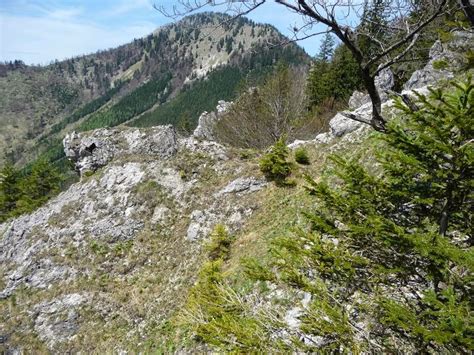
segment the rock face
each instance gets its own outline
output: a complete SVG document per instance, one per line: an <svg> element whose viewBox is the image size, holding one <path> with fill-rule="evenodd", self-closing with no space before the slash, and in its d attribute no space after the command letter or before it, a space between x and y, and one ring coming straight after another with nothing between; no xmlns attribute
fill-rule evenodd
<svg viewBox="0 0 474 355"><path fill-rule="evenodd" d="M249 193L254 192L260 190L266 186L267 182L263 179L258 179L252 177L248 178L239 178L235 180L230 183L222 190L217 195L223 195L231 193Z"/></svg>
<svg viewBox="0 0 474 355"><path fill-rule="evenodd" d="M141 131L137 129L100 129L79 134L75 132L67 135L63 140L64 150L67 158L74 162L76 170L82 175L86 172L94 172L99 168L104 166L113 159L115 155L125 154L150 155L163 158L173 156L177 150L177 135L172 125L168 126L159 126L145 131Z"/></svg>
<svg viewBox="0 0 474 355"><path fill-rule="evenodd" d="M65 151L82 175L81 181L73 185L33 213L0 224L0 301L14 297L24 290L35 297L22 299L21 309L0 308L0 336L6 339L33 337L40 339L51 352L63 352L77 336L88 338L98 319L105 324L126 324L125 328L138 340L146 336L146 325L166 317L173 309L169 304L180 306L175 299L177 294L184 294L191 285L196 271L200 264L201 240L206 239L217 223L224 224L232 234L242 228L244 222L260 206L259 191L265 188L266 182L260 177L247 176L249 171L260 172L239 159L228 156L226 149L218 143L198 140L194 138L178 139L171 125L149 129L104 129L78 134L70 134L64 140ZM128 311L131 296L140 294L151 276L160 275L159 288L147 302L135 305L141 310ZM14 320L20 313L25 315L25 327L16 330ZM104 277L107 285L121 285L116 288L104 289ZM248 172L242 177L240 171Z"/></svg>
<svg viewBox="0 0 474 355"><path fill-rule="evenodd" d="M229 109L233 102L226 102L222 100L219 101L215 112L203 112L199 118L198 125L194 132L193 131L193 136L198 139L211 141L215 139L214 132L214 128L216 124L225 112Z"/></svg>
<svg viewBox="0 0 474 355"><path fill-rule="evenodd" d="M454 77L453 73L466 64L465 54L470 50L474 50L474 33L464 31L452 33L453 38L445 44L438 40L432 47L429 54L429 61L426 66L422 69L415 71L409 80L404 84L404 90L411 90L421 88L428 85L433 85L437 82L443 79L450 79Z"/></svg>
<svg viewBox="0 0 474 355"><path fill-rule="evenodd" d="M394 76L392 71L388 67L379 73L375 78L375 84L377 88L382 101L386 101L388 98L386 91L392 89L394 85ZM370 98L368 94L365 94L359 91L354 91L349 100L348 104L350 110L354 110L370 102Z"/></svg>
<svg viewBox="0 0 474 355"><path fill-rule="evenodd" d="M48 302L44 302L36 306L34 310L35 317L34 328L39 336L39 338L47 343L49 347L53 347L58 342L65 341L75 334L79 328L77 308L87 300L87 296L75 293L77 294L70 294Z"/></svg>
<svg viewBox="0 0 474 355"><path fill-rule="evenodd" d="M350 110L354 110L365 104L370 102L370 96L359 91L354 91L350 98L348 103L349 107Z"/></svg>

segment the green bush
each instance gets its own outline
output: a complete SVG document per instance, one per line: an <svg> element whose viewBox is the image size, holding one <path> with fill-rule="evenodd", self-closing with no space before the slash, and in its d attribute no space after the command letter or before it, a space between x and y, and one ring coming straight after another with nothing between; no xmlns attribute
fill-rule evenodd
<svg viewBox="0 0 474 355"><path fill-rule="evenodd" d="M224 260L228 258L230 251L230 247L232 243L232 237L228 233L224 225L218 223L215 227L212 233L209 241L206 245L206 251L208 252L208 256L210 260L216 260L220 259Z"/></svg>
<svg viewBox="0 0 474 355"><path fill-rule="evenodd" d="M286 185L286 180L288 176L290 176L293 168L292 164L287 159L289 154L289 150L283 138L280 138L270 149L270 151L261 158L260 163L260 170L263 172L267 179L275 181L279 185Z"/></svg>
<svg viewBox="0 0 474 355"><path fill-rule="evenodd" d="M303 147L300 147L295 150L294 154L296 162L303 165L309 165L310 163L310 162L307 150Z"/></svg>

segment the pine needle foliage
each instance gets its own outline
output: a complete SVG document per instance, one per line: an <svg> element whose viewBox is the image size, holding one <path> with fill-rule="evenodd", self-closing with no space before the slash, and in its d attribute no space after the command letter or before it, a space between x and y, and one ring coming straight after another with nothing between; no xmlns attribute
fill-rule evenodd
<svg viewBox="0 0 474 355"><path fill-rule="evenodd" d="M206 251L208 252L208 256L210 260L216 260L221 259L225 260L229 257L230 249L233 239L229 234L224 225L218 223L211 234L209 242L206 245Z"/></svg>
<svg viewBox="0 0 474 355"><path fill-rule="evenodd" d="M296 149L294 153L295 159L296 162L303 165L309 165L310 163L310 161L309 156L307 151L304 147L300 147Z"/></svg>
<svg viewBox="0 0 474 355"><path fill-rule="evenodd" d="M269 152L262 157L260 161L260 170L263 172L267 179L274 181L278 185L282 186L287 184L287 179L291 174L293 167L292 163L288 161L289 151L288 147L286 145L284 138L280 138L272 147L271 145Z"/></svg>
<svg viewBox="0 0 474 355"><path fill-rule="evenodd" d="M302 330L307 337L318 336L325 339L322 343L294 342L298 348L308 351L324 348L333 351L387 350L398 351L401 343L413 350L431 352L468 352L474 349L473 337L474 325L470 300L474 260L472 245L472 197L474 156L473 141L473 84L470 78L465 82L453 83L448 90L430 90L430 96L417 95L416 111L399 101L397 105L402 115L389 124L388 133L379 138L378 160L381 169L377 174L370 172L354 158L331 157L331 172L320 183L307 176L307 189L318 201L317 209L305 214L310 223L310 230L300 230L288 236L276 238L272 244L270 262L247 261L248 275L253 279L274 283L311 294L311 301L300 317Z"/></svg>
<svg viewBox="0 0 474 355"><path fill-rule="evenodd" d="M59 193L62 181L65 179L56 167L45 159L38 159L31 167L28 171L21 171L8 164L0 171L0 223L8 219L8 218L17 216L24 213L29 213L42 205L53 196Z"/></svg>

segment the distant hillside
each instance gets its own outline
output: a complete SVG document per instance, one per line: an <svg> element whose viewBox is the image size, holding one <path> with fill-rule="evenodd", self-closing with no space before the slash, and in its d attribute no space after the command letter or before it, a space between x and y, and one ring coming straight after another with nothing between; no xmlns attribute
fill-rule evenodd
<svg viewBox="0 0 474 355"><path fill-rule="evenodd" d="M219 99L229 100L233 98L241 80L251 77L256 79L269 70L279 59L297 65L308 63L309 58L303 50L294 44L269 48L268 43L282 43L285 39L273 26L261 25L244 18L233 21L226 14L204 13L188 17L178 22L160 28L148 36L116 48L55 63L45 67L27 66L20 62L0 64L0 151L5 152L0 158L0 166L6 159L22 165L44 153L50 160L62 159L62 150L59 143L64 135L71 130L87 130L107 126L114 126L131 121L129 125L148 126L164 123L195 125L199 114L214 107Z"/></svg>

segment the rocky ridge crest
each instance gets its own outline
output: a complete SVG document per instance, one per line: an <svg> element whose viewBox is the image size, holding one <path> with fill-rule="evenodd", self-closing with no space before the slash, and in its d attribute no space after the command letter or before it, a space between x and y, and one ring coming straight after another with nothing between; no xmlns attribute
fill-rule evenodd
<svg viewBox="0 0 474 355"><path fill-rule="evenodd" d="M164 320L180 303L175 298L189 288L199 266L202 244L217 223L223 223L234 233L245 227L245 222L259 207L267 186L257 167L236 157L232 150L214 142L213 126L231 103L220 102L214 113L203 113L192 137L180 138L172 126L161 126L148 129L116 128L69 134L63 141L65 151L81 176L81 180L34 212L0 224L0 299L7 299L25 290L33 296L6 313L3 320L23 314L25 326L18 331L9 320L0 325L0 338L6 340L32 335L42 340L50 351L60 351L62 345L88 335L86 327L91 321L86 314L97 314L106 323L121 317L127 326L126 338L144 338L150 323ZM311 141L296 141L289 146L335 144L334 148L363 139L370 128L338 113L330 122L330 131L319 135ZM415 89L426 93L425 83L431 84L451 76L433 68L433 62L451 55L448 47L436 44L429 64L410 79L405 95ZM351 110L360 115L371 115L371 106L362 93L355 93L351 99ZM138 282L151 295L146 307L134 303L128 290L139 292L128 285ZM146 289L147 279L157 276L160 280L153 290ZM390 88L390 73L379 81L379 87ZM382 108L388 111L394 102L386 97ZM124 315L121 309L126 302L134 310ZM286 319L288 325L297 322L297 312ZM107 275L107 286L100 282L103 275ZM460 35L462 45L466 44L466 35ZM117 284L118 289L110 289L110 284ZM120 288L127 290L127 294L122 294ZM6 347L8 351L22 350Z"/></svg>

